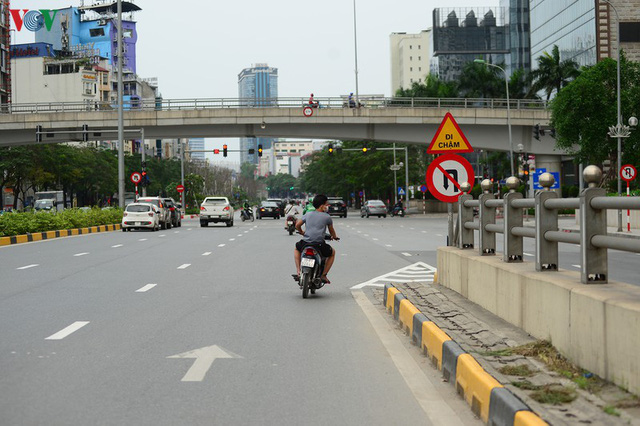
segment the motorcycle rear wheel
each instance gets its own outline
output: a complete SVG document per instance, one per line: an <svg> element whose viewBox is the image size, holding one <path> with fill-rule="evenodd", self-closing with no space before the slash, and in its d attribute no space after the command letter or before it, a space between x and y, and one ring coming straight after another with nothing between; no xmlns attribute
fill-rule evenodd
<svg viewBox="0 0 640 426"><path fill-rule="evenodd" d="M302 296L305 300L308 297L310 284L310 278L308 273L302 273L300 279L301 279L302 291Z"/></svg>

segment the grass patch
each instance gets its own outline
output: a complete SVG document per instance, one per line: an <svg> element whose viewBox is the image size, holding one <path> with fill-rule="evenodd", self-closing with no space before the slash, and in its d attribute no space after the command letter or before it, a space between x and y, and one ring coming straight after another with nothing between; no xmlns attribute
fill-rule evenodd
<svg viewBox="0 0 640 426"><path fill-rule="evenodd" d="M506 348L499 350L493 351L477 352L479 355L484 356L494 356L498 357L505 356L510 356L514 353L512 348Z"/></svg>
<svg viewBox="0 0 640 426"><path fill-rule="evenodd" d="M528 365L524 364L522 365L508 365L503 367L499 369L500 372L507 375L515 376L530 377L536 373L530 369Z"/></svg>
<svg viewBox="0 0 640 426"><path fill-rule="evenodd" d="M614 406L607 406L603 408L603 410L604 412L609 415L620 417L620 412L618 412Z"/></svg>
<svg viewBox="0 0 640 426"><path fill-rule="evenodd" d="M511 382L512 385L519 388L523 390L538 390L542 387L541 386L532 384L529 380L521 380L523 381L519 381Z"/></svg>
<svg viewBox="0 0 640 426"><path fill-rule="evenodd" d="M576 399L577 395L574 388L565 386L555 385L545 385L530 394L531 397L538 402L546 404L559 405L569 403Z"/></svg>

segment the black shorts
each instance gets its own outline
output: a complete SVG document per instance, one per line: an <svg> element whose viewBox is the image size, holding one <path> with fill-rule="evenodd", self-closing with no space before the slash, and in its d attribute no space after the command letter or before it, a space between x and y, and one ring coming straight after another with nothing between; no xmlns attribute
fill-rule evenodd
<svg viewBox="0 0 640 426"><path fill-rule="evenodd" d="M318 249L323 257L329 257L333 254L333 250L331 246L325 242L317 243L309 243L303 240L301 240L296 243L296 249L301 253L306 245L311 245Z"/></svg>

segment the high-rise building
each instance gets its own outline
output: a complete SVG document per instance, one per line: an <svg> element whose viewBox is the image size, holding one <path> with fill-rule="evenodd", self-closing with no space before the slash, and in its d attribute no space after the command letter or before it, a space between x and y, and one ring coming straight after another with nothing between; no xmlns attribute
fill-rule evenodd
<svg viewBox="0 0 640 426"><path fill-rule="evenodd" d="M561 60L574 60L581 66L594 65L598 57L597 52L595 0L568 1L548 0L530 0L531 48L532 68L537 68L537 59L546 53L551 53L554 45L558 46Z"/></svg>
<svg viewBox="0 0 640 426"><path fill-rule="evenodd" d="M611 2L617 9L620 16L619 31L620 48L623 49L627 59L633 61L640 61L640 3L636 0L611 0ZM598 48L597 55L598 61L605 58L609 57L617 59L617 54L616 50L618 37L618 27L615 13L612 8L608 4L601 0L596 0L597 9L596 32L596 39Z"/></svg>
<svg viewBox="0 0 640 426"><path fill-rule="evenodd" d="M398 33L393 33L390 35L391 71L391 95L393 96L398 89L409 89L414 82L421 83L430 72L430 63L431 57L430 53L431 33L431 28L416 34Z"/></svg>
<svg viewBox="0 0 640 426"><path fill-rule="evenodd" d="M530 34L529 11L529 0L500 0L500 6L505 12L505 24L508 30L509 44L509 54L506 64L506 70L509 75L519 69L527 71L531 71L531 53Z"/></svg>
<svg viewBox="0 0 640 426"><path fill-rule="evenodd" d="M481 59L494 64L505 64L509 51L509 29L505 26L503 9L471 8L456 9L450 8L436 8L433 12L433 46L434 54L438 59L439 78L448 81L453 81L459 78L466 63L472 62L476 59Z"/></svg>
<svg viewBox="0 0 640 426"><path fill-rule="evenodd" d="M10 28L10 0L0 0L0 104L6 104L11 102L11 66L9 50L10 44L10 35L12 30Z"/></svg>
<svg viewBox="0 0 640 426"><path fill-rule="evenodd" d="M189 150L193 150L202 151L205 149L205 142L204 138L191 138L188 140ZM191 152L189 157L193 160L205 161L205 152Z"/></svg>
<svg viewBox="0 0 640 426"><path fill-rule="evenodd" d="M278 94L278 72L277 68L270 67L265 63L258 63L249 68L243 69L238 76L238 83L239 97L243 106L248 107L266 107L275 104ZM240 155L241 163L250 162L254 164L258 164L258 156L257 151L258 145L262 145L263 149L270 149L273 143L274 138L240 138ZM249 154L248 149L255 149L254 154Z"/></svg>

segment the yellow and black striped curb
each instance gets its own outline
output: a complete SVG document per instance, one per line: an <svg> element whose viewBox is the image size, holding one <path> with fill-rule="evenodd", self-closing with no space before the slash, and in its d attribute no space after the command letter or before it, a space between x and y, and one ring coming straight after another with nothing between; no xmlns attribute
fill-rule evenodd
<svg viewBox="0 0 640 426"><path fill-rule="evenodd" d="M5 237L0 237L0 246L4 246L17 244L36 241L46 240L63 237L88 234L111 231L120 230L122 225L118 224L112 224L110 225L104 225L82 228L50 231Z"/></svg>
<svg viewBox="0 0 640 426"><path fill-rule="evenodd" d="M401 324L403 329L408 332L412 339L431 360L436 368L442 371L443 378L456 387L457 393L463 397L471 407L472 411L481 418L483 422L492 426L512 425L517 426L540 426L548 424L509 390L504 387L479 364L474 357L467 353L441 329L424 314L419 311L393 284L386 284L384 290L384 306Z"/></svg>

